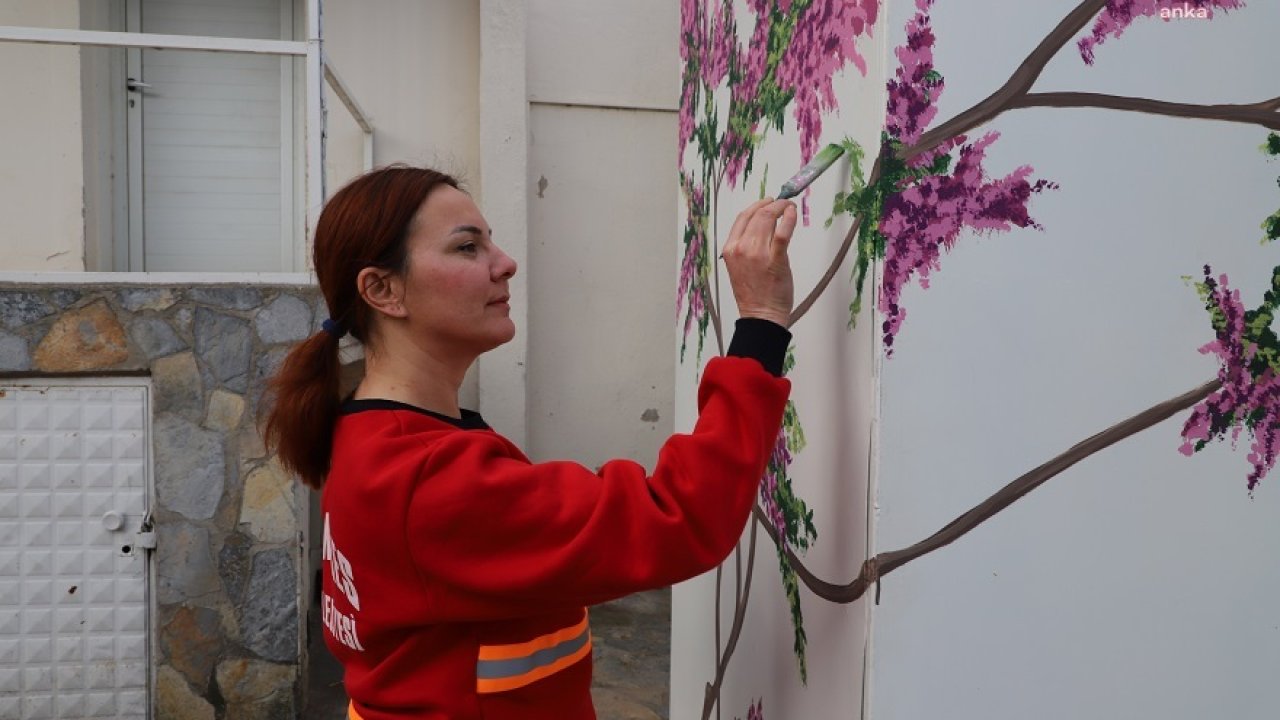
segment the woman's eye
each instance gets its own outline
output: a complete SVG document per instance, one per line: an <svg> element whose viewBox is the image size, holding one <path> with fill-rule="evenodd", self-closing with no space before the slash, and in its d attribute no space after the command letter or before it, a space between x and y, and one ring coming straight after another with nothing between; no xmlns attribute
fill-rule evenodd
<svg viewBox="0 0 1280 720"><path fill-rule="evenodd" d="M468 242L459 246L458 251L466 253L473 253L478 250L478 246L473 242Z"/></svg>

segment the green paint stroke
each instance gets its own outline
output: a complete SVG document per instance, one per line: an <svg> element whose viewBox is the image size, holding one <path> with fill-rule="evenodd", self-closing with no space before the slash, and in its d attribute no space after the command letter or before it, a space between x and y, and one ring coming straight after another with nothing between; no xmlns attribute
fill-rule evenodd
<svg viewBox="0 0 1280 720"><path fill-rule="evenodd" d="M952 157L949 153L937 153L928 165L910 166L899 157L904 145L886 133L882 133L881 172L874 185L868 186L861 166L866 153L857 142L846 137L840 144L850 156L851 164L850 188L848 192L838 192L835 198L832 215L825 224L829 227L837 215L847 215L861 219L854 272L855 297L850 306L849 329L856 327L856 320L861 311L866 277L873 260L884 258L887 239L879 230L885 199L926 177L946 175L950 172Z"/></svg>
<svg viewBox="0 0 1280 720"><path fill-rule="evenodd" d="M1263 244L1267 243L1280 238L1280 209L1274 214L1264 220L1262 226L1264 231ZM1268 135L1267 140L1262 147L1263 152L1273 157L1280 157L1280 134L1272 132ZM1279 177L1276 184L1280 185Z"/></svg>
<svg viewBox="0 0 1280 720"><path fill-rule="evenodd" d="M788 401L784 411L782 431L786 452L782 458L771 457L769 469L776 479L772 500L781 512L785 542L776 544L779 568L788 605L793 629L793 647L802 683L807 684L807 664L806 660L807 638L804 625L798 576L786 557L785 548L791 548L800 553L806 552L818 536L812 511L795 492L789 470L791 459L805 447L806 442L794 401ZM784 376L795 366L794 345L788 349L784 364Z"/></svg>

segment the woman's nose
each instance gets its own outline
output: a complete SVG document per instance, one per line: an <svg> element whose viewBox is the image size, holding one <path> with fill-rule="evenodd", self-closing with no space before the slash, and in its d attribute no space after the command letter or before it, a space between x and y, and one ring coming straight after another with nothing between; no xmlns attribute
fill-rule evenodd
<svg viewBox="0 0 1280 720"><path fill-rule="evenodd" d="M514 259L499 249L498 252L498 257L494 267L496 273L499 279L509 279L515 275L518 267Z"/></svg>

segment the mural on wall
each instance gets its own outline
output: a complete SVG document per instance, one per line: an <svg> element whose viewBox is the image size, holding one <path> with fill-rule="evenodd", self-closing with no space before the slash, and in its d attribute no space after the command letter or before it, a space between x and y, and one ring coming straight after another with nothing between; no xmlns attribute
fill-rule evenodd
<svg viewBox="0 0 1280 720"><path fill-rule="evenodd" d="M719 354L725 350L719 270L710 260L718 255L720 205L726 190L757 184L759 197L768 193L768 168L760 166L761 148L768 143L793 145L799 149L799 165L812 160L820 145L825 120L838 110L833 76L851 64L861 76L868 70L860 46L869 38L878 18L879 0L836 1L820 0L775 1L687 0L682 1L680 49L683 65L679 119L680 187L686 204L676 316L683 316L680 357L683 363L692 341L696 346L696 361L701 363L709 333ZM817 536L813 513L794 489L790 473L793 457L805 448L805 435L794 399L789 401L761 490L758 516L775 543L779 571L791 617L793 650L800 678L807 679L806 636L801 608L799 575L788 554L805 551ZM758 526L752 522L746 560L738 550L732 580L736 602L727 637L721 638L720 597L728 580L721 569L716 575L715 640L717 659L702 702L703 719L716 709L724 677L743 628L756 560ZM810 190L801 197L803 224L811 224ZM762 718L759 701L748 710L748 718ZM790 351L784 367L789 372L796 359Z"/></svg>
<svg viewBox="0 0 1280 720"><path fill-rule="evenodd" d="M839 142L846 150L848 177L832 198L805 194L803 217L810 226L814 208L847 223L847 233L808 294L799 282L793 328L827 292L846 296L849 329L872 324L883 359L891 363L901 334L911 332L903 291L914 284L926 290L957 243L979 235L1043 229L1031 214L1031 203L1048 195L1070 204L1071 191L1024 164L1009 170L988 162L1001 133L983 128L1009 111L1031 108L1081 108L1240 124L1256 128L1268 158L1280 155L1280 97L1229 104L1198 104L1093 92L1032 92L1048 64L1069 54L1093 72L1105 72L1107 51L1135 24L1188 19L1210 21L1226 13L1249 12L1242 0L1083 0L1061 18L993 93L940 123L938 103L947 83L934 62L933 0L910 0L904 42L894 49L885 76L885 105L878 146L856 142L833 87L876 82L867 72L889 4L873 0L682 0L681 51L683 64L679 124L679 151L684 224L677 311L682 330L680 361L700 367L711 339L722 354L725 309L719 293L718 222L724 196L737 187L772 196L781 180L758 161L767 146L788 145L806 163L824 142ZM803 488L842 483L848 468L825 468L831 477L792 478L796 456L808 451L800 420L811 411L793 399L788 409L742 552L714 575L714 663L704 668L705 690L700 717L723 713L762 720L771 702L766 696L720 696L746 622L759 531L773 540L792 629L795 675L802 686L816 672L847 672L848 668L820 669L808 662L803 602L853 604L893 571L953 542L1076 463L1169 418L1182 416L1181 453L1191 455L1222 439L1248 438L1246 491L1250 497L1280 456L1280 341L1271 326L1280 297L1280 265L1271 271L1269 287L1257 306L1207 263L1190 281L1207 311L1212 340L1198 350L1219 360L1217 377L1103 430L1029 471L918 543L867 557L853 581L826 580L805 565L806 552L818 542L819 529ZM1279 211L1261 221L1264 244L1280 237ZM798 333L787 364L803 363L806 349ZM731 612L722 617L722 597L732 594ZM914 300L917 313L929 313L929 302ZM851 284L832 283L844 267ZM771 705L786 717L786 702Z"/></svg>

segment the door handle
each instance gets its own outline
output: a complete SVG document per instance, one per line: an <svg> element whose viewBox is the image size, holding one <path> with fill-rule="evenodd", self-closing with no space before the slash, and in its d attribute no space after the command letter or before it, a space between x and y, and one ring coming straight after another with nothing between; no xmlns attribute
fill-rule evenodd
<svg viewBox="0 0 1280 720"><path fill-rule="evenodd" d="M152 87L151 85L133 78L128 78L126 84L127 90L131 92L141 92Z"/></svg>

